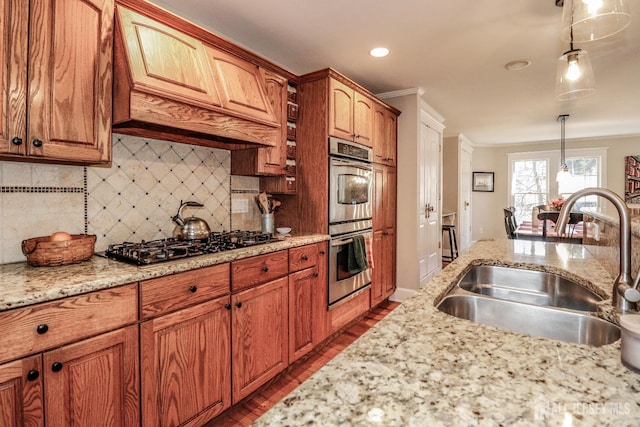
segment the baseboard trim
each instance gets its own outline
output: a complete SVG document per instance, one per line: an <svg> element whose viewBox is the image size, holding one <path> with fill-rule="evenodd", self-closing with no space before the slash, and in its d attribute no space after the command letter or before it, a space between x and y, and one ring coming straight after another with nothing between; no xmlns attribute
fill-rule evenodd
<svg viewBox="0 0 640 427"><path fill-rule="evenodd" d="M389 300L397 302L403 302L407 299L414 295L417 291L412 289L402 288L397 288L394 294L392 294L389 298Z"/></svg>

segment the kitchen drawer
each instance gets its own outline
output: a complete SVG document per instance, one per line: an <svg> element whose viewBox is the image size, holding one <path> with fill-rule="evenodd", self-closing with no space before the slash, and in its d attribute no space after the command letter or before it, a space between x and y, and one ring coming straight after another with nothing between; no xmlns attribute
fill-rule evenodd
<svg viewBox="0 0 640 427"><path fill-rule="evenodd" d="M226 263L213 266L143 281L140 283L141 305L141 318L146 319L212 299L230 292L230 265Z"/></svg>
<svg viewBox="0 0 640 427"><path fill-rule="evenodd" d="M310 245L289 249L289 272L294 272L302 270L316 265L318 256L318 246L314 244Z"/></svg>
<svg viewBox="0 0 640 427"><path fill-rule="evenodd" d="M281 251L232 262L231 267L232 287L232 291L236 291L260 284L288 274L288 250Z"/></svg>
<svg viewBox="0 0 640 427"><path fill-rule="evenodd" d="M15 309L0 313L0 323L4 332L0 335L0 362L20 357L71 342L117 328L137 321L138 300L136 283L113 288Z"/></svg>

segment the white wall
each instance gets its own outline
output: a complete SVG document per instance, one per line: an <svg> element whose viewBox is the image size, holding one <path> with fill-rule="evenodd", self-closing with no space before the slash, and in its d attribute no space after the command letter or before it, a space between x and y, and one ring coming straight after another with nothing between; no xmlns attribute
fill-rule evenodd
<svg viewBox="0 0 640 427"><path fill-rule="evenodd" d="M555 142L511 145L503 147L474 147L473 158L473 171L482 171L495 172L495 191L491 193L479 192L474 192L472 200L474 216L473 221L473 240L488 238L505 238L502 209L509 204L508 185L508 153L559 150L560 142ZM640 136L602 139L567 140L566 149L581 148L608 147L607 156L607 187L623 197L624 193L624 160L627 155L640 155Z"/></svg>

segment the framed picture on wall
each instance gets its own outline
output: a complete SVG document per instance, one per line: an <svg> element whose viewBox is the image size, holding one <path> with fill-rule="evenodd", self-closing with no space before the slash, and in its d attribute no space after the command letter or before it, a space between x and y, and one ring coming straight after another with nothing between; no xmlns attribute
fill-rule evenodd
<svg viewBox="0 0 640 427"><path fill-rule="evenodd" d="M474 192L494 192L494 172L473 172L472 188Z"/></svg>

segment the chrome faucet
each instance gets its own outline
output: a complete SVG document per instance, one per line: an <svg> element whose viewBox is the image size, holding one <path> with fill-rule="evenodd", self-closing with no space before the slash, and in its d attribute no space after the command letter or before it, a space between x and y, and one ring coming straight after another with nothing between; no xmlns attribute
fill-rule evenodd
<svg viewBox="0 0 640 427"><path fill-rule="evenodd" d="M634 282L631 276L631 220L628 207L620 196L614 192L604 188L585 188L570 195L566 200L560 212L556 227L558 235L563 236L566 232L566 227L569 220L571 209L577 200L588 195L595 195L600 196L608 200L616 207L620 219L619 223L620 235L619 261L620 267L618 276L614 281L612 293L612 304L618 311L623 313L636 310L636 302L640 300L640 291L637 289L640 282L640 273Z"/></svg>

